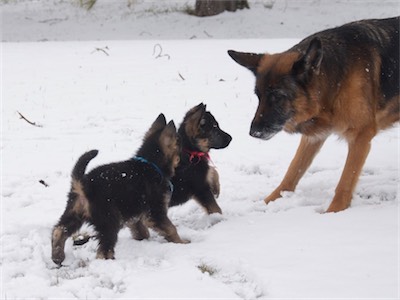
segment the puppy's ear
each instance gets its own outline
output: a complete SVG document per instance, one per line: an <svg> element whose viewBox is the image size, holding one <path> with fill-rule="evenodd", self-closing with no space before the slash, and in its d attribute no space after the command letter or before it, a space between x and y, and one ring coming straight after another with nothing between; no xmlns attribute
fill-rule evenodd
<svg viewBox="0 0 400 300"><path fill-rule="evenodd" d="M200 103L196 108L204 111L205 113L206 109L206 104L202 103Z"/></svg>
<svg viewBox="0 0 400 300"><path fill-rule="evenodd" d="M167 153L173 151L177 145L177 138L178 136L176 131L176 127L173 121L170 121L165 127L161 133L159 140L161 147L165 153Z"/></svg>
<svg viewBox="0 0 400 300"><path fill-rule="evenodd" d="M297 76L299 80L305 83L309 81L314 74L318 75L320 71L320 68L323 56L323 51L321 41L318 37L314 37L311 41L305 54L298 59L294 64L292 68L292 73Z"/></svg>
<svg viewBox="0 0 400 300"><path fill-rule="evenodd" d="M202 103L199 104L191 109L189 111L187 115L192 115L198 112L199 111L205 111L206 107L206 105Z"/></svg>
<svg viewBox="0 0 400 300"><path fill-rule="evenodd" d="M197 126L202 118L206 111L206 106L202 104L198 106L197 105L196 109L190 118L189 117L190 122L196 126Z"/></svg>
<svg viewBox="0 0 400 300"><path fill-rule="evenodd" d="M251 71L252 71L255 76L257 73L257 69L259 65L261 58L265 55L263 54L249 53L241 52L237 52L233 50L228 50L228 53L231 58L240 65L245 67Z"/></svg>
<svg viewBox="0 0 400 300"><path fill-rule="evenodd" d="M145 140L146 139L154 133L162 129L166 126L166 119L164 115L164 114L161 113L153 123L150 128L147 132L145 136Z"/></svg>

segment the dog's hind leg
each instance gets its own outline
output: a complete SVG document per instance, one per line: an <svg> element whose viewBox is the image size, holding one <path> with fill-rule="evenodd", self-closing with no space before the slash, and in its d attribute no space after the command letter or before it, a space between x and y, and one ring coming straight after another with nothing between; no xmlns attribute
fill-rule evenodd
<svg viewBox="0 0 400 300"><path fill-rule="evenodd" d="M99 259L114 259L114 248L117 242L118 236L118 230L112 230L109 228L105 228L99 229L99 227L95 226L98 233L97 237L99 241L98 249L97 251L96 258Z"/></svg>
<svg viewBox="0 0 400 300"><path fill-rule="evenodd" d="M92 222L94 226L97 233L98 244L98 248L96 258L99 259L114 259L114 249L118 239L118 233L121 227L120 219L116 211L108 210L106 216L101 214L97 214L93 213L96 217L92 217Z"/></svg>
<svg viewBox="0 0 400 300"><path fill-rule="evenodd" d="M376 129L371 128L367 128L359 132L360 133L354 138L348 139L349 147L348 154L343 172L335 191L335 195L330 205L327 210L327 212L339 212L349 207L352 199L352 195L356 185L363 166L368 155L371 146L370 143L372 139L376 134Z"/></svg>
<svg viewBox="0 0 400 300"><path fill-rule="evenodd" d="M142 219L141 218L139 219L133 219L127 222L127 225L131 232L132 238L136 240L139 240L148 239L150 235L147 226L144 224Z"/></svg>
<svg viewBox="0 0 400 300"><path fill-rule="evenodd" d="M67 238L80 229L84 222L88 220L90 217L89 203L83 191L82 185L80 181L73 179L70 194L69 192L67 206L57 225L54 228L52 234L52 259L56 264L61 265L65 258L64 248Z"/></svg>
<svg viewBox="0 0 400 300"><path fill-rule="evenodd" d="M82 226L83 222L83 218L74 212L69 210L67 206L67 210L65 211L57 225L54 228L52 234L52 259L57 265L61 265L65 258L65 254L64 249L66 240Z"/></svg>
<svg viewBox="0 0 400 300"><path fill-rule="evenodd" d="M314 158L321 148L325 141L327 137L319 139L311 137L308 137L303 135L301 139L300 144L292 161L288 169L284 178L279 186L264 200L266 204L277 199L281 197L281 192L286 191L294 191L299 181L306 171L311 164Z"/></svg>
<svg viewBox="0 0 400 300"><path fill-rule="evenodd" d="M176 228L166 215L165 216L159 217L155 220L154 218L152 221L152 227L163 236L164 236L167 241L175 243L181 243L185 244L190 242L189 241L181 239L177 232Z"/></svg>

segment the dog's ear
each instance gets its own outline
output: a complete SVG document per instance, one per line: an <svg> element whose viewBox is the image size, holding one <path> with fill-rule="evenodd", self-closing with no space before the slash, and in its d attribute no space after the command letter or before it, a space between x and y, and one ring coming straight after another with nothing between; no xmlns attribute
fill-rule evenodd
<svg viewBox="0 0 400 300"><path fill-rule="evenodd" d="M170 150L174 147L176 147L177 141L177 136L176 127L173 121L170 121L165 127L162 131L160 136L159 139L161 146L164 152L166 152Z"/></svg>
<svg viewBox="0 0 400 300"><path fill-rule="evenodd" d="M237 52L233 50L228 50L229 55L234 61L252 71L255 76L257 73L257 69L259 65L261 58L265 55L263 54L249 53L241 52Z"/></svg>
<svg viewBox="0 0 400 300"><path fill-rule="evenodd" d="M200 120L206 111L206 105L202 103L200 103L200 104L194 107L188 112L186 117L186 121L197 125Z"/></svg>
<svg viewBox="0 0 400 300"><path fill-rule="evenodd" d="M198 125L199 123L206 111L206 105L205 105L202 103L198 105L193 112L192 116L190 118L192 123Z"/></svg>
<svg viewBox="0 0 400 300"><path fill-rule="evenodd" d="M166 126L166 119L164 115L164 114L161 113L153 123L150 128L147 132L145 136L145 139L152 135L154 133L162 129Z"/></svg>
<svg viewBox="0 0 400 300"><path fill-rule="evenodd" d="M320 71L321 62L323 57L323 53L321 41L318 37L314 37L311 41L305 54L298 59L294 64L292 68L292 73L297 76L299 80L305 82L309 81L312 75L314 74L318 75Z"/></svg>
<svg viewBox="0 0 400 300"><path fill-rule="evenodd" d="M201 104L203 107L204 113L206 110L206 104L202 103Z"/></svg>
<svg viewBox="0 0 400 300"><path fill-rule="evenodd" d="M198 127L200 122L206 111L206 107L207 106L202 103L200 103L200 104L192 108L187 114L184 120L184 126L187 136L195 137L198 133Z"/></svg>
<svg viewBox="0 0 400 300"><path fill-rule="evenodd" d="M206 105L202 103L199 104L191 109L189 112L190 115L192 115L197 112L200 111L205 111L206 109Z"/></svg>

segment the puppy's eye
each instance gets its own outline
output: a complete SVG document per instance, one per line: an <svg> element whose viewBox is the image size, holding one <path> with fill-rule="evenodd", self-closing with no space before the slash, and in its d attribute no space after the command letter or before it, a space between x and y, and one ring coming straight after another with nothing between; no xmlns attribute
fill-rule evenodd
<svg viewBox="0 0 400 300"><path fill-rule="evenodd" d="M204 126L206 124L206 120L205 119L201 119L200 124L200 126Z"/></svg>

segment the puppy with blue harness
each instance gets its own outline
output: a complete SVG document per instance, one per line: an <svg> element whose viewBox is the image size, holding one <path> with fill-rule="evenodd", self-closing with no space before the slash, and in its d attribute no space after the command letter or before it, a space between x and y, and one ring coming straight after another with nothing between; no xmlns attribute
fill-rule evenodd
<svg viewBox="0 0 400 300"><path fill-rule="evenodd" d="M57 265L61 265L65 258L64 248L66 240L73 234L79 230L84 223L92 224L97 234L98 243L97 258L106 259L114 259L114 250L118 237L118 232L124 224L128 226L134 239L141 240L149 237L149 226L165 237L167 241L177 243L188 243L188 241L181 239L175 227L167 216L168 207L173 188L171 180L180 159L181 147L173 120L167 124L164 114L160 114L144 137L143 144L132 159L100 166L85 174L88 163L98 154L97 150L89 151L80 157L72 172L72 182L66 209L52 232L52 259Z"/></svg>

